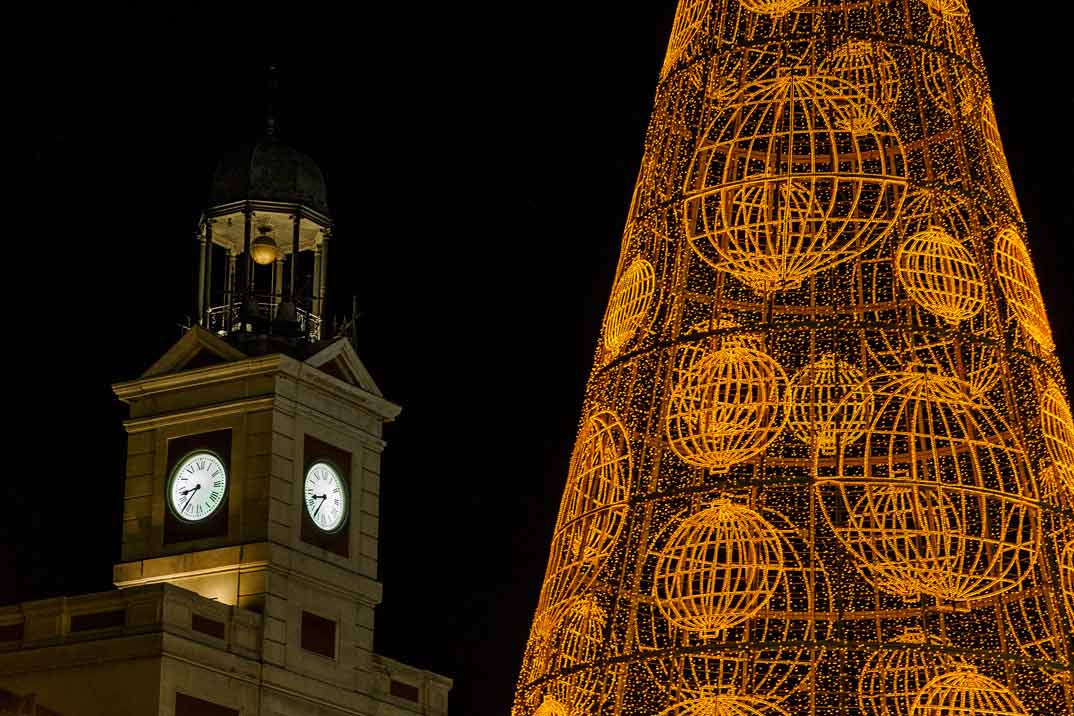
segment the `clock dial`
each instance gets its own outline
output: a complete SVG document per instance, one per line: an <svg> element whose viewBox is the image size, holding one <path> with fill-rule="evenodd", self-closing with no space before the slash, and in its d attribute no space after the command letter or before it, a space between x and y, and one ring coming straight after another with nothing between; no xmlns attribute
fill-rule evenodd
<svg viewBox="0 0 1074 716"><path fill-rule="evenodd" d="M183 458L177 465L170 478L168 488L168 500L170 509L176 517L187 522L198 522L212 515L222 503L227 489L227 473L222 461L213 453L206 451L197 451Z"/></svg>
<svg viewBox="0 0 1074 716"><path fill-rule="evenodd" d="M309 467L304 482L304 500L307 512L315 525L325 532L339 531L346 519L348 507L348 497L346 485L336 468L327 462L319 461Z"/></svg>

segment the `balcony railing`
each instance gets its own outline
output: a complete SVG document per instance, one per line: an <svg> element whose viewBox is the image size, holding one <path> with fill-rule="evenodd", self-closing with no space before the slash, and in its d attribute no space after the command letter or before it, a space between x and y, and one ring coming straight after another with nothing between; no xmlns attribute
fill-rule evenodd
<svg viewBox="0 0 1074 716"><path fill-rule="evenodd" d="M243 301L238 301L211 307L207 313L207 329L223 336L242 330L253 332L260 331L271 324L277 312L281 300L259 297L256 302L257 314L243 317ZM322 323L321 318L313 313L300 307L296 307L299 334L307 336L310 341L317 341L321 339Z"/></svg>

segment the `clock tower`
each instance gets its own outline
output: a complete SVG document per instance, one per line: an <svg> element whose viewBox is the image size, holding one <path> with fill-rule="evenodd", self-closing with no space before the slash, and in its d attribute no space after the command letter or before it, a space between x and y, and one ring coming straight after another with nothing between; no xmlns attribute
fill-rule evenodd
<svg viewBox="0 0 1074 716"><path fill-rule="evenodd" d="M325 319L331 218L321 171L308 157L280 141L271 120L264 138L225 157L216 170L210 202L197 227L197 324L138 378L114 385L115 394L129 406L121 558L112 571L117 591L0 608L0 687L64 716L123 714L253 716L447 714L449 679L378 655L373 650L374 612L382 597L377 569L382 430L402 409L384 397L346 336L334 336Z"/></svg>

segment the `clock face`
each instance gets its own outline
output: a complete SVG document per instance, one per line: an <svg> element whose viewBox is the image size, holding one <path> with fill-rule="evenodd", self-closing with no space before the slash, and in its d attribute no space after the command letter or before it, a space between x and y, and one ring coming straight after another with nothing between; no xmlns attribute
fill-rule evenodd
<svg viewBox="0 0 1074 716"><path fill-rule="evenodd" d="M307 512L315 525L325 532L339 531L346 519L348 507L348 498L346 485L336 468L327 462L319 461L311 465L307 472L304 483L304 500Z"/></svg>
<svg viewBox="0 0 1074 716"><path fill-rule="evenodd" d="M227 490L227 474L221 459L210 451L196 451L183 458L175 468L169 480L168 489L168 503L171 510L178 519L188 522L198 522L212 515L222 503Z"/></svg>

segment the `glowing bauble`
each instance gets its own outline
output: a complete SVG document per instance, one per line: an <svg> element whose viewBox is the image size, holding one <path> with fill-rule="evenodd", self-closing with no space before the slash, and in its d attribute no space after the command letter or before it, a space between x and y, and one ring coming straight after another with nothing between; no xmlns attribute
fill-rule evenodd
<svg viewBox="0 0 1074 716"><path fill-rule="evenodd" d="M859 678L859 704L865 716L910 716L910 710L917 695L924 686L936 677L958 668L963 662L952 655L939 651L936 647L951 646L949 641L936 635L929 634L919 628L908 628L902 634L875 651L866 661Z"/></svg>
<svg viewBox="0 0 1074 716"><path fill-rule="evenodd" d="M900 282L911 298L928 311L954 324L970 319L984 308L986 297L986 288L975 259L967 248L942 228L934 226L908 237L896 252L896 268Z"/></svg>
<svg viewBox="0 0 1074 716"><path fill-rule="evenodd" d="M1035 662L1044 674L1057 683L1069 683L1073 675L1069 658L1067 617L1063 589L1057 588L1048 574L1050 560L1041 560L1019 588L1000 597L1009 640L1020 648L1024 655ZM1067 533L1053 536L1056 543L1059 568L1059 582L1062 583L1063 561L1062 548L1063 540L1074 528L1074 523L1069 523L1060 531Z"/></svg>
<svg viewBox="0 0 1074 716"><path fill-rule="evenodd" d="M928 7L946 17L960 17L968 14L968 8L966 0L922 0Z"/></svg>
<svg viewBox="0 0 1074 716"><path fill-rule="evenodd" d="M920 51L921 82L927 96L938 107L948 114L970 116L980 111L985 91L977 73L966 66L971 50L970 40L959 24L950 21L954 16L944 15L933 19L925 40L928 47Z"/></svg>
<svg viewBox="0 0 1074 716"><path fill-rule="evenodd" d="M859 570L880 590L903 598L923 593L944 601L970 602L995 596L1018 586L1036 562L1041 534L1036 482L1023 451L1012 436L1012 431L987 401L973 399L966 384L956 379L920 371L880 375L866 382L874 403L872 423L861 440L844 443L834 460L817 460L816 485L824 515L841 543L852 554Z"/></svg>
<svg viewBox="0 0 1074 716"><path fill-rule="evenodd" d="M1070 619L1074 622L1074 538L1065 545L1060 555L1060 577L1061 589L1065 606Z"/></svg>
<svg viewBox="0 0 1074 716"><path fill-rule="evenodd" d="M721 499L709 507L686 518L678 526L662 548L655 572L653 595L662 614L678 628L704 636L714 636L747 620L761 610L771 597L782 575L784 547L774 527L749 507Z"/></svg>
<svg viewBox="0 0 1074 716"><path fill-rule="evenodd" d="M955 600L961 596L962 588L958 581L966 547L962 521L954 503L944 491L932 486L866 486L864 495L855 503L846 527L836 533L852 553L861 557L859 567L878 588L891 594L908 598L924 593Z"/></svg>
<svg viewBox="0 0 1074 716"><path fill-rule="evenodd" d="M656 600L646 599L635 612L635 632L640 652L647 655L643 662L655 685L677 702L722 694L745 694L773 703L781 702L809 682L809 677L816 665L813 643L827 639L831 635L832 621L825 616L832 608L832 590L820 555L811 554L802 530L779 512L759 506L755 510L778 536L780 541L782 570L773 592L761 610L749 619L712 637L679 628L666 617ZM673 530L669 528L663 531L649 552L646 573L655 573L658 562L662 561ZM759 524L751 516L750 523Z"/></svg>
<svg viewBox="0 0 1074 716"><path fill-rule="evenodd" d="M661 77L666 77L678 61L685 56L693 39L702 28L711 9L711 0L682 0L678 5L667 50L661 72Z"/></svg>
<svg viewBox="0 0 1074 716"><path fill-rule="evenodd" d="M622 275L614 287L604 321L604 345L613 354L618 353L634 336L645 323L650 311L655 289L655 275L652 265L643 258L636 258Z"/></svg>
<svg viewBox="0 0 1074 716"><path fill-rule="evenodd" d="M893 111L898 101L900 91L899 70L892 55L882 44L861 40L850 40L834 50L821 68L824 73L851 85L872 101L867 103L860 103L854 107L862 114L852 118L844 128L854 132L869 132Z"/></svg>
<svg viewBox="0 0 1074 716"><path fill-rule="evenodd" d="M994 264L1001 288L1010 312L1022 328L1027 333L1046 351L1052 351L1055 346L1038 282L1026 244L1016 228L1008 227L1000 230L996 237L994 251Z"/></svg>
<svg viewBox="0 0 1074 716"><path fill-rule="evenodd" d="M758 291L767 292L796 287L811 276L860 255L888 233L901 208L906 187L903 151L898 136L870 99L844 81L831 77L778 76L751 84L719 110L696 146L684 189L685 230L692 247L709 265L731 274ZM869 131L850 131L857 118L881 114Z"/></svg>
<svg viewBox="0 0 1074 716"><path fill-rule="evenodd" d="M1068 489L1074 490L1074 417L1063 390L1057 383L1050 382L1040 398L1040 417L1041 427L1047 451L1052 460L1052 465L1058 477L1066 484Z"/></svg>
<svg viewBox="0 0 1074 716"><path fill-rule="evenodd" d="M558 705L566 708L568 714L583 714L595 709L606 696L603 670L593 664L603 656L612 656L606 637L607 613L593 598L578 598L566 604L547 644L547 678L541 690L546 698L550 697Z"/></svg>
<svg viewBox="0 0 1074 716"><path fill-rule="evenodd" d="M659 716L788 716L786 711L762 699L739 696L732 694L715 694L685 701L668 708L661 712Z"/></svg>
<svg viewBox="0 0 1074 716"><path fill-rule="evenodd" d="M534 716L570 716L568 708L550 696L546 695L542 703L534 713Z"/></svg>
<svg viewBox="0 0 1074 716"><path fill-rule="evenodd" d="M747 9L755 13L764 14L776 17L782 16L807 4L811 0L740 0L742 6Z"/></svg>
<svg viewBox="0 0 1074 716"><path fill-rule="evenodd" d="M838 359L832 354L827 354L798 371L790 380L787 393L788 426L795 436L824 455L836 454L838 440L852 441L858 439L867 427L871 408L871 396L866 392L854 390L865 383L865 375L856 367ZM831 421L836 409L849 394L854 404L845 404L839 414L842 424L834 425Z"/></svg>
<svg viewBox="0 0 1074 716"><path fill-rule="evenodd" d="M979 673L972 667L965 665L960 670L938 676L926 684L914 699L909 716L1029 716L1029 713L1013 693L1004 685Z"/></svg>
<svg viewBox="0 0 1074 716"><path fill-rule="evenodd" d="M598 411L588 419L578 437L572 454L567 484L562 498L542 600L547 605L578 593L595 579L619 537L626 517L631 465L631 454L627 433L615 414L609 411Z"/></svg>
<svg viewBox="0 0 1074 716"><path fill-rule="evenodd" d="M671 449L688 464L721 473L762 451L779 435L786 420L786 414L781 405L787 381L785 373L778 363L748 339L724 339L722 348L710 352L694 345L684 351L668 403L666 433Z"/></svg>

